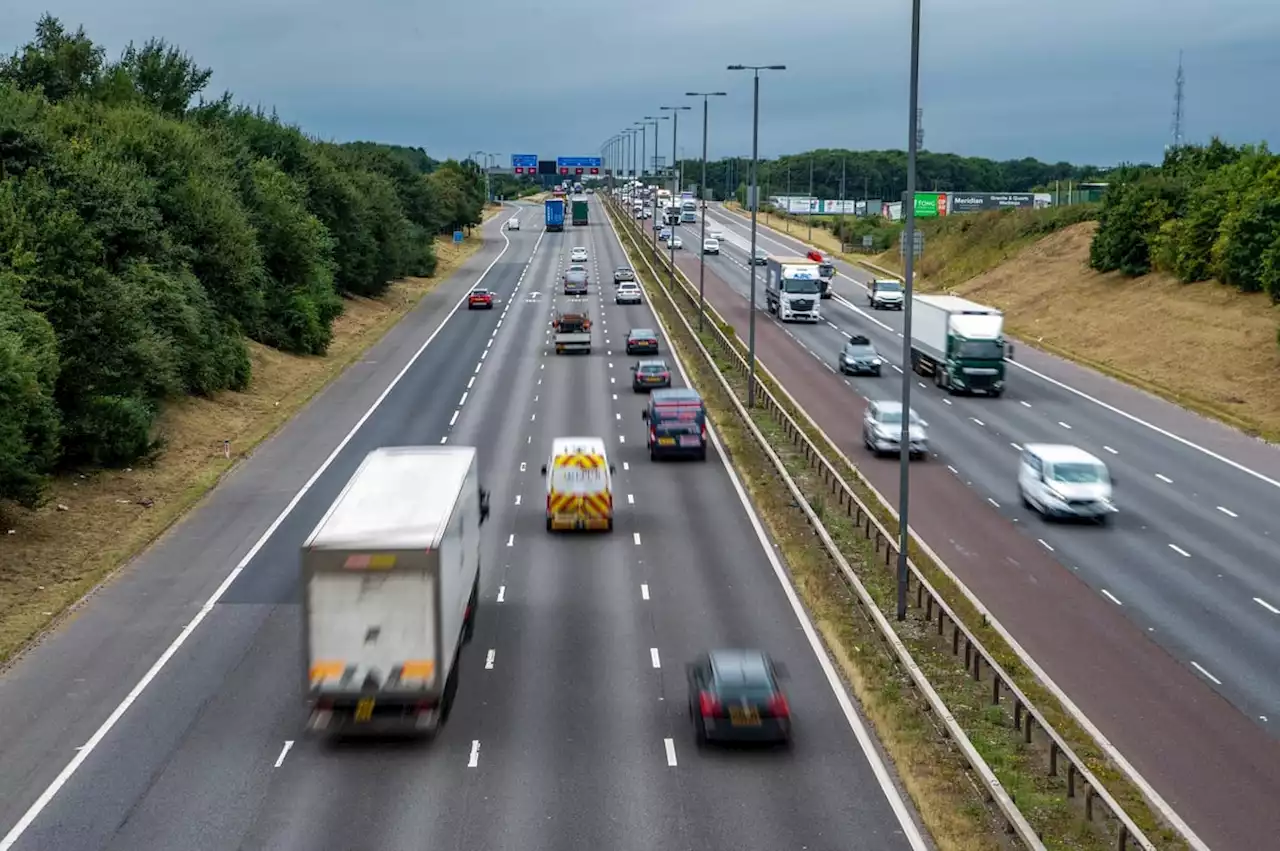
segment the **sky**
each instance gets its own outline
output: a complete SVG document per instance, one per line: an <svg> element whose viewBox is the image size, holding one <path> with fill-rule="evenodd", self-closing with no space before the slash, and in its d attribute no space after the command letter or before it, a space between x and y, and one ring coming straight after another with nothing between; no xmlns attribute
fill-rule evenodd
<svg viewBox="0 0 1280 851"><path fill-rule="evenodd" d="M508 164L512 153L534 153L543 158L598 155L603 142L665 106L694 105L679 116L677 146L681 157L698 157L701 147L701 100L687 97L687 91L726 91L710 103L709 157L751 155L752 76L724 69L727 64L785 64L788 70L761 75L759 151L769 157L819 148L904 149L908 132L911 8L910 2L734 0L481 0L447 4L434 0L215 0L201 4L170 0L5 0L0 5L0 50L8 53L31 38L37 18L47 10L72 30L79 25L114 58L129 42L160 36L214 70L209 96L230 90L240 102L274 107L284 119L321 138L343 141L361 139L422 147L438 159L484 149ZM926 150L1002 159L1025 158L1099 165L1158 160L1172 137L1175 79L1180 49L1185 67L1184 139L1199 143L1216 134L1233 143L1280 140L1280 115L1272 97L1280 88L1280 2L1272 0L923 0L919 97ZM660 151L670 157L673 122L661 121ZM655 131L649 129L645 151L652 155Z"/></svg>

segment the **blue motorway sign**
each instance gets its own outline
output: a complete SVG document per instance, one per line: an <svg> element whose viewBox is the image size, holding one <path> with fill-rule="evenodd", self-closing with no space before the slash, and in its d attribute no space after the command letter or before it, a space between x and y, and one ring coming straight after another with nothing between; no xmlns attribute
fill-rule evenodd
<svg viewBox="0 0 1280 851"><path fill-rule="evenodd" d="M599 157L557 157L557 168L600 168L603 160Z"/></svg>
<svg viewBox="0 0 1280 851"><path fill-rule="evenodd" d="M536 154L511 154L511 168L520 168L531 169L535 171L538 167L538 158Z"/></svg>

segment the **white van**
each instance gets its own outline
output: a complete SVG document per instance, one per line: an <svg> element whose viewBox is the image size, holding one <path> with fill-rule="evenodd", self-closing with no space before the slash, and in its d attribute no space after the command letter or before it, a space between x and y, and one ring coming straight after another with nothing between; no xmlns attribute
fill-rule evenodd
<svg viewBox="0 0 1280 851"><path fill-rule="evenodd" d="M513 217L507 221L507 230L520 230L520 223L519 218Z"/></svg>
<svg viewBox="0 0 1280 851"><path fill-rule="evenodd" d="M1018 486L1022 503L1047 517L1093 519L1101 523L1107 523L1110 516L1118 511L1112 500L1113 481L1105 462L1076 446L1049 444L1027 444L1021 454L1018 476Z"/></svg>
<svg viewBox="0 0 1280 851"><path fill-rule="evenodd" d="M615 468L609 463L605 440L600 437L562 437L554 439L547 462L542 467L542 473L547 480L546 501L546 531L577 530L596 530L611 532L613 528L612 476Z"/></svg>

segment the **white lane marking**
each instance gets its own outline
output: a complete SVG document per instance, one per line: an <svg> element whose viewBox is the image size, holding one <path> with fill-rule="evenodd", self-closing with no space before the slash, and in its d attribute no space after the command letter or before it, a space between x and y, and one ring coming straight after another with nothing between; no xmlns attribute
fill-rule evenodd
<svg viewBox="0 0 1280 851"><path fill-rule="evenodd" d="M616 378L611 376L610 379L610 383L616 383Z"/></svg>
<svg viewBox="0 0 1280 851"><path fill-rule="evenodd" d="M521 472L525 472L527 468L527 462L521 462L520 465L520 470Z"/></svg>
<svg viewBox="0 0 1280 851"><path fill-rule="evenodd" d="M976 424L980 426L985 426L984 422L976 418L972 417L969 418Z"/></svg>
<svg viewBox="0 0 1280 851"><path fill-rule="evenodd" d="M1071 431L1072 427L1067 423L1062 421L1058 421L1058 424L1062 427Z"/></svg>
<svg viewBox="0 0 1280 851"><path fill-rule="evenodd" d="M449 425L450 427L454 426L459 416L460 412L461 411L455 410L450 420Z"/></svg>
<svg viewBox="0 0 1280 851"><path fill-rule="evenodd" d="M648 601L650 598L649 586L646 584L641 584L640 586L642 599Z"/></svg>
<svg viewBox="0 0 1280 851"><path fill-rule="evenodd" d="M1031 404L1025 401L1020 400L1020 404L1027 408L1031 408L1032 406Z"/></svg>
<svg viewBox="0 0 1280 851"><path fill-rule="evenodd" d="M539 396L537 395L536 394L533 401L535 402L535 403L539 401Z"/></svg>
<svg viewBox="0 0 1280 851"><path fill-rule="evenodd" d="M474 385L475 378L474 374L469 380L467 386L468 390L469 389Z"/></svg>
<svg viewBox="0 0 1280 851"><path fill-rule="evenodd" d="M1181 555L1185 557L1190 558L1190 553L1175 544L1171 543L1167 545L1173 550Z"/></svg>
<svg viewBox="0 0 1280 851"><path fill-rule="evenodd" d="M285 760L288 753L292 748L294 744L294 740L286 740L278 757L274 764L274 768L280 768Z"/></svg>
<svg viewBox="0 0 1280 851"><path fill-rule="evenodd" d="M677 762L674 741L672 738L664 738L664 744L668 767L677 767Z"/></svg>
<svg viewBox="0 0 1280 851"><path fill-rule="evenodd" d="M470 751L468 765L469 768L474 768L478 766L479 751L480 745L479 740L473 740Z"/></svg>
<svg viewBox="0 0 1280 851"><path fill-rule="evenodd" d="M950 465L947 465L947 469L956 475L960 475L959 474L958 470L954 467Z"/></svg>
<svg viewBox="0 0 1280 851"><path fill-rule="evenodd" d="M927 851L927 846L873 739L858 714L838 672L832 662L765 530L740 479L730 463L715 429L709 425L708 433L721 464L735 491L756 535L757 541L785 595L836 700L900 826L912 851ZM668 349L687 387L693 385L686 370L667 338ZM675 765L674 743L668 739L669 764ZM625 251L620 235L614 230L614 234L620 248ZM658 323L659 330L665 335L665 329Z"/></svg>
<svg viewBox="0 0 1280 851"><path fill-rule="evenodd" d="M624 461L623 466L624 471L628 471L629 469L629 463Z"/></svg>
<svg viewBox="0 0 1280 851"><path fill-rule="evenodd" d="M1222 685L1222 681L1217 678L1206 669L1198 663L1193 660L1189 663L1207 678L1218 685Z"/></svg>
<svg viewBox="0 0 1280 851"><path fill-rule="evenodd" d="M634 504L634 498L633 494L628 494L627 496L627 500L628 504Z"/></svg>
<svg viewBox="0 0 1280 851"><path fill-rule="evenodd" d="M515 501L514 504L518 506L521 504L521 499L522 499L521 495L517 494L515 497Z"/></svg>
<svg viewBox="0 0 1280 851"><path fill-rule="evenodd" d="M999 508L999 503L995 500L987 496L987 501L992 505L997 508Z"/></svg>
<svg viewBox="0 0 1280 851"><path fill-rule="evenodd" d="M1239 515L1229 509L1222 506L1216 506L1217 510L1223 513L1232 518L1237 518Z"/></svg>
<svg viewBox="0 0 1280 851"><path fill-rule="evenodd" d="M1103 445L1104 450L1112 454L1118 454L1118 451L1110 447L1111 446Z"/></svg>
<svg viewBox="0 0 1280 851"><path fill-rule="evenodd" d="M659 652L657 648L650 648L652 668L657 669L661 667L660 663Z"/></svg>
<svg viewBox="0 0 1280 851"><path fill-rule="evenodd" d="M531 421L535 421L536 419L536 413L532 414L531 415Z"/></svg>
<svg viewBox="0 0 1280 851"><path fill-rule="evenodd" d="M1263 599L1258 597L1254 597L1253 600L1261 606L1274 614L1280 615L1280 609L1274 606Z"/></svg>
<svg viewBox="0 0 1280 851"><path fill-rule="evenodd" d="M1166 483L1172 484L1173 480L1166 476L1160 473L1156 473L1155 477Z"/></svg>
<svg viewBox="0 0 1280 851"><path fill-rule="evenodd" d="M615 394L612 394L612 399L615 401L618 399L616 392Z"/></svg>
<svg viewBox="0 0 1280 851"><path fill-rule="evenodd" d="M636 532L633 535L634 544L638 547L641 543L641 538L640 533Z"/></svg>
<svg viewBox="0 0 1280 851"><path fill-rule="evenodd" d="M1117 605L1122 606L1123 604L1116 596L1106 589L1102 589L1100 592Z"/></svg>
<svg viewBox="0 0 1280 851"><path fill-rule="evenodd" d="M496 602L500 603L504 602L506 586L500 586L496 600Z"/></svg>
<svg viewBox="0 0 1280 851"><path fill-rule="evenodd" d="M483 352L481 356L481 361L482 361L486 358L488 353L489 353L487 349Z"/></svg>
<svg viewBox="0 0 1280 851"><path fill-rule="evenodd" d="M469 297L469 288L382 392L310 477L263 534L216 589L191 620L76 754L0 841L0 851L10 851L35 820L185 643L226 593L232 584L376 410L418 360L422 354ZM511 244L504 231L500 231L505 243L504 247L479 276L473 286L483 280L505 254Z"/></svg>
<svg viewBox="0 0 1280 851"><path fill-rule="evenodd" d="M446 443L448 438L447 435L442 437L440 441L441 445Z"/></svg>
<svg viewBox="0 0 1280 851"><path fill-rule="evenodd" d="M496 652L493 648L487 651L485 666L485 670L492 670L494 666L495 656Z"/></svg>
<svg viewBox="0 0 1280 851"><path fill-rule="evenodd" d="M1020 452L1023 451L1023 447L1018 444L1014 442L1010 442L1010 446L1014 448L1015 450Z"/></svg>
<svg viewBox="0 0 1280 851"><path fill-rule="evenodd" d="M616 420L621 420L621 413L616 412L615 415Z"/></svg>
<svg viewBox="0 0 1280 851"><path fill-rule="evenodd" d="M625 443L625 435L619 435L619 442L624 443Z"/></svg>
<svg viewBox="0 0 1280 851"><path fill-rule="evenodd" d="M507 544L508 547L514 547L514 532L508 536L509 538Z"/></svg>
<svg viewBox="0 0 1280 851"><path fill-rule="evenodd" d="M478 374L483 364L478 362L474 371L474 374Z"/></svg>
<svg viewBox="0 0 1280 851"><path fill-rule="evenodd" d="M1043 539L1041 538L1036 540L1049 551L1054 551L1054 547L1053 547Z"/></svg>
<svg viewBox="0 0 1280 851"><path fill-rule="evenodd" d="M950 399L946 399L944 398L942 401L949 406L953 404Z"/></svg>

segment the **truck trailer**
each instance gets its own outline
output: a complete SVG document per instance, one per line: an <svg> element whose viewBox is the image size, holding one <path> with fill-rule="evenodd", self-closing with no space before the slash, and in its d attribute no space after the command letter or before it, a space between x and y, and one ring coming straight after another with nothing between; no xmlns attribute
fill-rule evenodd
<svg viewBox="0 0 1280 851"><path fill-rule="evenodd" d="M589 223L588 200L584 198L578 198L576 197L572 199L572 224L575 226L587 226Z"/></svg>
<svg viewBox="0 0 1280 851"><path fill-rule="evenodd" d="M548 199L545 202L545 230L554 232L563 231L565 219L565 199L561 197Z"/></svg>
<svg viewBox="0 0 1280 851"><path fill-rule="evenodd" d="M817 263L805 257L795 256L771 256L766 258L766 303L768 311L778 316L781 321L820 321L821 283Z"/></svg>
<svg viewBox="0 0 1280 851"><path fill-rule="evenodd" d="M951 295L914 295L912 299L911 367L918 375L931 376L938 387L947 389L951 395L978 393L999 398L1005 389L1006 359L1013 360L1013 345L1005 340L1003 332L1003 313L999 310Z"/></svg>
<svg viewBox="0 0 1280 851"><path fill-rule="evenodd" d="M475 630L480 582L480 528L489 515L489 496L480 486L476 450L470 446L380 447L368 454L302 547L302 613L306 697L311 711L306 729L315 734L396 733L433 734L447 718L458 686L458 657Z"/></svg>

